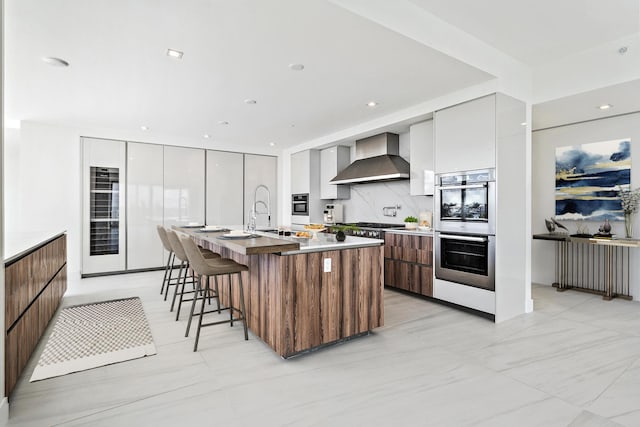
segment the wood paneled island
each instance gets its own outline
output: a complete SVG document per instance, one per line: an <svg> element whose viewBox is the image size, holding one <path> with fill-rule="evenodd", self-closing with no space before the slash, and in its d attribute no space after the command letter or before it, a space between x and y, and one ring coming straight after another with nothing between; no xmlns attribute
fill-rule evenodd
<svg viewBox="0 0 640 427"><path fill-rule="evenodd" d="M296 239L292 237L274 237L266 233L259 233L260 237L240 240L223 240L220 232L200 232L188 229L178 229L188 234L200 245L248 266L249 270L243 277L247 315L247 324L250 330L284 358L368 333L375 328L383 326L384 313L383 304L383 241L349 236L345 242L336 242L334 235L320 233L317 239ZM227 286L220 286L222 304L228 303ZM239 294L234 293L233 300L239 302ZM226 284L226 276L220 284Z"/></svg>

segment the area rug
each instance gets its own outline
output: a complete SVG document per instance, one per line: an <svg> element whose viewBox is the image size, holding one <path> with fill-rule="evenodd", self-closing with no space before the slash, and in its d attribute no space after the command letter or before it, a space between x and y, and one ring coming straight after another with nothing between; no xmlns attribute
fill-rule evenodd
<svg viewBox="0 0 640 427"><path fill-rule="evenodd" d="M31 377L30 382L72 373L156 354L156 350L140 299L136 297L92 303L64 308L58 317L51 335Z"/></svg>

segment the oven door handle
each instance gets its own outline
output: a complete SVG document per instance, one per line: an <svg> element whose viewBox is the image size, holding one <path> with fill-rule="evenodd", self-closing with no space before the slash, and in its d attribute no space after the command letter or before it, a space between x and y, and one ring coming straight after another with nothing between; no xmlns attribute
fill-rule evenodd
<svg viewBox="0 0 640 427"><path fill-rule="evenodd" d="M478 184L460 185L456 185L452 186L444 185L439 186L440 191L441 190L448 190L469 189L484 188L488 187L488 183L484 183L482 184Z"/></svg>
<svg viewBox="0 0 640 427"><path fill-rule="evenodd" d="M465 241L482 242L488 242L488 238L486 237L482 237L466 236L456 235L440 234L439 236L441 239L446 238L444 239L461 240Z"/></svg>

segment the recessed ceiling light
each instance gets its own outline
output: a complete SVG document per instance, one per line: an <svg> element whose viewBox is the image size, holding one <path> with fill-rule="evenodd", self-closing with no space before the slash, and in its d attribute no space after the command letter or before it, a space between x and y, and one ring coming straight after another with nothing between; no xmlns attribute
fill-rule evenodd
<svg viewBox="0 0 640 427"><path fill-rule="evenodd" d="M208 139L210 138L210 135L209 134L205 134L204 133L203 138Z"/></svg>
<svg viewBox="0 0 640 427"><path fill-rule="evenodd" d="M54 57L43 57L42 60L46 63L52 66L59 67L68 67L69 63L66 61L60 58Z"/></svg>
<svg viewBox="0 0 640 427"><path fill-rule="evenodd" d="M378 103L374 101L371 101L367 103L367 106L370 107L375 107L379 104Z"/></svg>
<svg viewBox="0 0 640 427"><path fill-rule="evenodd" d="M143 131L148 131L149 129L149 127L144 125L139 128Z"/></svg>
<svg viewBox="0 0 640 427"><path fill-rule="evenodd" d="M272 147L276 145L276 143L274 142L270 142L269 145L270 146Z"/></svg>
<svg viewBox="0 0 640 427"><path fill-rule="evenodd" d="M257 102L256 100L252 99L245 99L244 102L246 104L253 105L251 104L256 104Z"/></svg>
<svg viewBox="0 0 640 427"><path fill-rule="evenodd" d="M229 122L227 121L219 121L218 124L221 125L229 125Z"/></svg>
<svg viewBox="0 0 640 427"><path fill-rule="evenodd" d="M305 66L303 64L297 63L291 63L293 64L289 64L289 68L292 70L296 71L300 71L304 70Z"/></svg>
<svg viewBox="0 0 640 427"><path fill-rule="evenodd" d="M520 124L521 126L525 126L528 124L525 122L521 122Z"/></svg>
<svg viewBox="0 0 640 427"><path fill-rule="evenodd" d="M166 54L168 56L175 59L182 59L184 53L181 51L176 50L172 49L167 49Z"/></svg>
<svg viewBox="0 0 640 427"><path fill-rule="evenodd" d="M601 110L607 110L611 108L613 106L609 104L603 104L597 107Z"/></svg>

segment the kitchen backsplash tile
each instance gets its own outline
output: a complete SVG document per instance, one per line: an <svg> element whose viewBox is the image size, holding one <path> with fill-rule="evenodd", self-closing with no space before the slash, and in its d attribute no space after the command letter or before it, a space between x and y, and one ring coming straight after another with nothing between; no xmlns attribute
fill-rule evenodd
<svg viewBox="0 0 640 427"><path fill-rule="evenodd" d="M358 221L373 222L402 223L406 216L417 216L422 211L433 211L433 196L409 196L409 180L351 185L351 198L346 200L339 200L335 203L342 203L344 207L345 222L354 222ZM383 207L401 205L396 217L383 216Z"/></svg>

